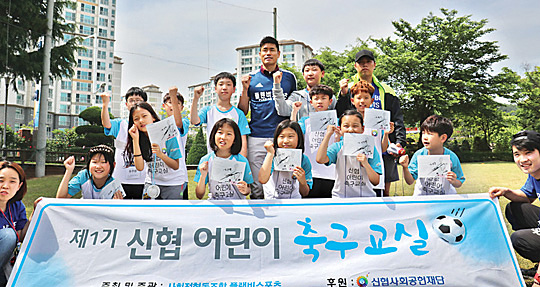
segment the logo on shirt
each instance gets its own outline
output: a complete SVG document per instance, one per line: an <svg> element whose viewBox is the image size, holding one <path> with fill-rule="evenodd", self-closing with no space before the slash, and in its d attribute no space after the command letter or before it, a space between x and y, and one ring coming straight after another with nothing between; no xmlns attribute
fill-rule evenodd
<svg viewBox="0 0 540 287"><path fill-rule="evenodd" d="M255 87L260 88L264 87L263 86L262 83L258 83Z"/></svg>

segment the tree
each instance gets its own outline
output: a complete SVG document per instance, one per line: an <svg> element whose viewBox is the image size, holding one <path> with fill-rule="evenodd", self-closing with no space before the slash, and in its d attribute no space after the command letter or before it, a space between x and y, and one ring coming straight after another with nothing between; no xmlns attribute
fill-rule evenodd
<svg viewBox="0 0 540 287"><path fill-rule="evenodd" d="M204 156L207 152L206 140L205 140L202 128L200 126L194 141L191 146L190 150L189 150L186 162L188 164L198 164L200 160L200 158Z"/></svg>
<svg viewBox="0 0 540 287"><path fill-rule="evenodd" d="M286 62L281 64L280 63L280 68L289 71L295 75L297 81L297 85L296 89L298 90L302 90L306 88L307 85L304 80L302 72L299 71L297 67L293 66L290 64Z"/></svg>
<svg viewBox="0 0 540 287"><path fill-rule="evenodd" d="M75 127L70 129L60 130L52 130L53 137L47 140L47 146L49 150L56 151L66 151L72 149L76 146L76 143L82 136L75 132Z"/></svg>
<svg viewBox="0 0 540 287"><path fill-rule="evenodd" d="M373 40L381 54L377 60L377 71L385 71L386 80L400 94L406 122L412 125L418 125L426 118L432 114L437 113L453 119L465 116L477 117L477 108L486 105L491 107L496 106L494 99L498 90L491 87L494 82L493 65L507 58L499 52L499 48L496 41L485 41L485 36L495 30L491 28L486 28L487 20L473 21L471 15L459 16L457 11L442 8L443 17L434 16L432 12L415 27L403 19L392 22L395 28L396 40L386 38Z"/></svg>
<svg viewBox="0 0 540 287"><path fill-rule="evenodd" d="M15 0L10 1L1 1L0 6L0 34L3 38L0 42L0 75L11 78L12 85L16 90L15 79L20 78L26 80L40 80L43 69L43 38L46 33L47 25L46 9L47 11L47 0ZM51 74L55 77L71 75L75 61L74 53L78 47L79 37L74 37L63 44L53 48L51 53ZM67 5L75 5L70 1L57 0L54 4L53 43L61 43L64 38L64 33L74 31L74 25L65 23L62 12Z"/></svg>
<svg viewBox="0 0 540 287"><path fill-rule="evenodd" d="M76 139L75 142L78 146L95 146L101 144L106 144L112 146L115 137L109 136L105 136L103 131L103 127L101 121L101 108L97 106L93 106L87 108L79 114L79 118L81 118L86 121L90 123L90 125L86 125L78 126L75 130L76 133L80 135L80 138ZM110 118L112 119L115 117L109 113Z"/></svg>
<svg viewBox="0 0 540 287"><path fill-rule="evenodd" d="M538 113L540 110L540 68L538 65L534 71L528 72L525 73L525 77L519 81L520 91L517 101L517 112L518 120L522 128L530 130L540 131L540 121L538 121Z"/></svg>

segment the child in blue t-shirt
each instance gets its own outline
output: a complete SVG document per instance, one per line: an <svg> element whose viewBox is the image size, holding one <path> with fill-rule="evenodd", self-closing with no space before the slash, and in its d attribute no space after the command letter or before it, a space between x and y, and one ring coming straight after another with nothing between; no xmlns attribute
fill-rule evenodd
<svg viewBox="0 0 540 287"><path fill-rule="evenodd" d="M159 144L150 142L146 126L160 120L151 105L145 102L142 102L134 105L130 111L129 120L129 137L125 152L128 158L133 158L135 166L138 170L143 170L145 161L148 166L143 196L144 199L152 198L161 199L160 194L181 194L182 190L182 183L177 180L172 171L178 169L180 165L179 160L182 156L180 150L180 146L176 137L171 138L166 141L164 149L160 148ZM154 190L154 185L159 187L158 193ZM149 191L150 185L152 187Z"/></svg>
<svg viewBox="0 0 540 287"><path fill-rule="evenodd" d="M423 148L415 152L409 163L409 158L407 154L399 158L399 164L403 166L403 174L405 180L409 186L417 179L413 195L433 195L456 194L456 188L461 187L465 179L460 163L459 159L455 153L443 146L443 145L451 136L453 132L453 128L450 120L444 117L437 115L433 115L424 120L421 126ZM451 162L451 170L443 177L422 178L418 179L418 156L424 155L449 155Z"/></svg>
<svg viewBox="0 0 540 287"><path fill-rule="evenodd" d="M194 93L190 116L191 123L197 126L204 123L207 123L207 134L210 134L215 123L222 118L230 118L236 122L240 130L242 142L242 148L240 154L247 158L247 137L251 132L245 114L239 109L231 104L231 97L236 89L236 78L230 73L226 72L222 72L217 74L214 79L215 91L218 97L217 104L205 107L198 111L198 101L204 91L204 86L199 86L194 89ZM209 153L211 152L210 141L208 138L207 143L207 148Z"/></svg>
<svg viewBox="0 0 540 287"><path fill-rule="evenodd" d="M328 147L331 138L335 133L337 137L341 137L346 133L352 133L363 134L363 120L361 114L355 110L348 110L343 113L339 119L340 126L329 125L324 138L319 147L316 158L317 162L321 164L336 164L336 179L332 193L332 198L367 197L375 197L376 195L373 187L379 183L382 171L379 157L368 158L365 154L359 153L355 156L347 156L343 154L344 141L339 141ZM374 155L379 152L374 147Z"/></svg>
<svg viewBox="0 0 540 287"><path fill-rule="evenodd" d="M304 140L302 131L300 125L296 122L287 119L283 121L278 125L274 134L274 140L266 142L264 146L267 151L267 154L259 172L258 181L263 184L264 196L265 199L278 199L301 198L308 195L313 183L311 172L311 164L307 156L303 154L304 148ZM302 155L301 166L296 166L293 171L275 171L273 162L275 154L277 148L284 149L286 148L302 150Z"/></svg>
<svg viewBox="0 0 540 287"><path fill-rule="evenodd" d="M213 151L201 158L199 164L194 180L197 184L196 191L197 198L202 199L206 193L206 184L210 185L208 199L215 200L245 199L251 190L249 184L253 183L252 173L248 162L246 158L240 154L242 146L242 142L240 134L240 130L236 122L228 118L222 118L216 122L209 136L210 146ZM213 170L213 163L219 159L230 161L230 166L234 166L238 162L243 163L244 167L242 180L230 181L231 177L225 176L223 181L212 173L220 171ZM236 169L231 169L232 173L240 172Z"/></svg>
<svg viewBox="0 0 540 287"><path fill-rule="evenodd" d="M75 160L73 156L68 157L64 162L66 170L63 178L58 188L56 198L70 198L81 192L83 199L122 199L125 195L121 183L116 180L112 177L115 165L114 158L114 151L109 147L105 145L99 145L94 147L90 148L85 169L81 170L76 176L70 179L75 167Z"/></svg>

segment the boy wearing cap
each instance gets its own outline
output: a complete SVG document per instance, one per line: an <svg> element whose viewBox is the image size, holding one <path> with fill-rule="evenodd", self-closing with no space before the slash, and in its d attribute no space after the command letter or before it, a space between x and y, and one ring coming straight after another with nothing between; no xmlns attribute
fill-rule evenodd
<svg viewBox="0 0 540 287"><path fill-rule="evenodd" d="M274 85L273 90L275 105L278 115L286 117L290 117L294 105L300 105L298 112L297 118L291 120L296 120L309 116L309 113L316 111L310 103L310 92L312 88L320 84L325 72L325 68L322 62L316 59L309 59L304 64L302 69L303 77L307 84L306 88L300 91L295 91L286 99L280 84L279 81L276 81L276 77L280 77L280 74L276 73L274 75ZM331 95L331 103L328 109L331 110L335 109L336 103L335 95Z"/></svg>
<svg viewBox="0 0 540 287"><path fill-rule="evenodd" d="M538 198L540 198L540 135L537 131L520 131L513 136L511 143L514 160L517 165L524 173L528 175L526 182L520 189L512 189L505 187L490 187L489 194L491 198L503 196L507 198L511 201L506 207L505 212L506 217L515 231L511 236L512 244L517 253L533 262L540 262L540 207L531 204ZM536 287L540 286L540 270L537 265L531 269L521 271L524 276L534 277L534 282L532 286Z"/></svg>
<svg viewBox="0 0 540 287"><path fill-rule="evenodd" d="M400 107L400 102L394 90L386 84L379 81L373 73L376 66L375 58L372 51L363 49L356 54L354 66L358 73L350 79L343 79L339 82L340 86L339 94L336 106L338 117L347 110L354 109L351 102L350 87L361 79L371 84L375 89L373 96L374 101L370 108L380 109L390 111L391 116L390 121L395 123L395 127L394 132L389 135L389 141L400 147L405 147L406 143L406 131L403 119L403 114ZM383 153L385 184L384 196L389 196L390 186L391 182L399 180L396 161L393 154Z"/></svg>

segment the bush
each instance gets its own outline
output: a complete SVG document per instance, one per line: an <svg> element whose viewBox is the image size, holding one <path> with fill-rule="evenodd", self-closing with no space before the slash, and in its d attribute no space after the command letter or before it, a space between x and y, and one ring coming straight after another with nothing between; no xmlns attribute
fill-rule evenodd
<svg viewBox="0 0 540 287"><path fill-rule="evenodd" d="M207 151L206 140L205 140L202 128L199 128L199 130L192 145L191 146L187 157L186 164L193 164L197 165L202 157L207 154Z"/></svg>
<svg viewBox="0 0 540 287"><path fill-rule="evenodd" d="M47 139L47 149L50 151L77 151L81 149L76 146L76 141L82 137L77 133L75 131L76 128L70 128L72 129L58 130L52 130L53 136L51 139Z"/></svg>
<svg viewBox="0 0 540 287"><path fill-rule="evenodd" d="M497 161L502 161L513 162L513 157L511 152L455 152L459 158L461 163L468 162L476 162Z"/></svg>
<svg viewBox="0 0 540 287"><path fill-rule="evenodd" d="M104 130L103 126L95 125L86 125L82 126L79 126L75 128L75 132L80 135L88 134L92 133L97 134L103 134Z"/></svg>

